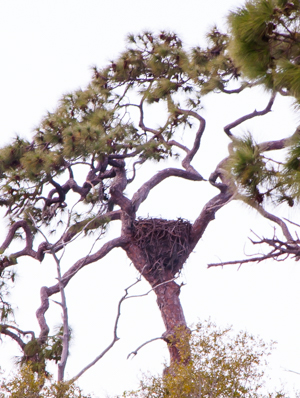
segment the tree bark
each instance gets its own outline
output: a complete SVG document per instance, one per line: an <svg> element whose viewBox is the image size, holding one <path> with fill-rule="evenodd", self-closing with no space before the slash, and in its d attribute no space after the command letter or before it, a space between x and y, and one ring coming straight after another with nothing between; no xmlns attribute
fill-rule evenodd
<svg viewBox="0 0 300 398"><path fill-rule="evenodd" d="M180 287L174 280L174 276L170 270L165 272L163 280L156 275L151 269L151 264L148 264L147 259L142 250L136 245L131 243L124 248L128 256L131 260L135 267L148 282L151 286L157 297L157 302L166 330L163 334L163 338L167 342L170 356L170 365L187 360L186 354L180 350L181 343L181 334L183 339L189 334L189 330L187 326L183 311L179 297L180 291Z"/></svg>

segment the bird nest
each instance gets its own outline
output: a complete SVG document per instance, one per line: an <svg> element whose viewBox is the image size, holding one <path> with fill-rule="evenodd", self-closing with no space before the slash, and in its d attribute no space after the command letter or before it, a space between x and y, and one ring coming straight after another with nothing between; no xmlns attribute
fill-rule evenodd
<svg viewBox="0 0 300 398"><path fill-rule="evenodd" d="M135 244L143 250L147 258L147 262L148 264L145 270L148 273L153 273L162 280L168 270L173 276L181 270L187 254L188 254L190 238L191 224L187 221L180 218L176 220L169 220L153 218L149 219L140 219L134 221L133 228L133 239Z"/></svg>

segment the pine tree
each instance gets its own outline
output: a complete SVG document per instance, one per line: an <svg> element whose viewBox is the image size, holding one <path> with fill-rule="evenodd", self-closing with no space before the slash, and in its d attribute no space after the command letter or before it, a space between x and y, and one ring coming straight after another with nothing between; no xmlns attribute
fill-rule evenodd
<svg viewBox="0 0 300 398"><path fill-rule="evenodd" d="M181 288L175 281L185 263L218 211L235 199L245 202L280 228L283 238L264 239L260 241L271 246L271 251L258 257L233 262L261 261L267 258L279 259L290 254L297 258L300 254L299 239L292 236L285 221L268 210L268 203L298 204L300 196L299 158L300 138L298 129L293 136L272 141L256 143L251 134L242 137L233 134L233 129L250 119L265 115L271 111L276 95L292 96L298 105L300 99L298 74L299 42L299 5L298 1L252 0L229 15L227 33L222 33L215 26L208 35L207 48L184 49L180 38L172 32L145 32L139 35L129 35L126 49L118 58L102 69L95 67L90 84L86 88L64 95L55 111L46 115L34 133L32 142L17 136L11 143L0 150L1 197L0 204L5 209L9 226L6 238L1 247L0 273L2 278L1 315L1 333L15 340L24 353L23 362L30 362L36 372L45 373L47 360L58 362L59 372L58 380L63 381L70 337L65 290L70 280L80 274L82 268L102 259L114 248L122 248L140 275L148 282L155 293L166 330L162 337L169 346L171 367L183 360L177 345L183 335L188 339L189 334L179 297ZM202 176L208 170L197 170L193 160L199 149L206 122L202 115L201 98L206 95L233 95L256 86L264 86L270 97L265 109L244 115L224 128L229 144L228 156L219 162L207 181ZM41 262L46 255L52 256L57 268L57 284L41 288L41 305L36 312L40 329L38 338L33 332L25 332L13 324L10 306L5 295L12 278L12 267L17 265L19 259L26 256ZM209 184L216 188L216 193L199 212L195 220L149 218L143 219L138 217L139 208L147 199L152 189L163 184L168 177L178 177L203 188ZM107 241L100 247L84 253L65 273L61 273L60 260L65 248L81 237L96 232L95 243L108 232L108 226L117 221L121 223L121 232L119 236ZM62 330L55 336L50 336L46 316L50 297L60 292L63 315ZM128 197L127 192L141 169L151 162L162 163L161 170L155 173ZM149 110L158 106L165 111L165 121L158 126L147 118ZM118 340L117 329L121 305L128 295L128 289L119 304L113 340L108 349ZM181 160L181 166L173 167L164 162L174 156ZM279 162L271 155L280 151L288 153L286 159ZM22 240L17 250L10 250L16 237ZM193 143L188 147L184 139L186 134L193 135ZM30 344L25 342L24 335L31 335ZM37 236L41 240L38 245L33 241ZM176 338L179 329L183 332L180 338ZM93 362L97 362L107 351Z"/></svg>

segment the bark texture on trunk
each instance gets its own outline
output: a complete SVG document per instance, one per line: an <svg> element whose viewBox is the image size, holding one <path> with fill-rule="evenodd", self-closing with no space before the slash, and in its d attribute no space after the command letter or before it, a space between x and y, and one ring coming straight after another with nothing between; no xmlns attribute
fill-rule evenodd
<svg viewBox="0 0 300 398"><path fill-rule="evenodd" d="M136 268L150 284L154 291L157 297L157 302L166 330L163 334L163 338L167 342L170 355L170 367L174 363L187 359L182 357L182 353L180 349L181 342L180 338L181 331L184 339L187 336L189 332L179 297L180 291L180 286L173 280L174 276L171 270L166 271L163 275L163 281L162 278L162 274L159 275L152 270L152 265L147 263L147 259L142 250L137 246L131 243L125 249L128 256L131 260Z"/></svg>

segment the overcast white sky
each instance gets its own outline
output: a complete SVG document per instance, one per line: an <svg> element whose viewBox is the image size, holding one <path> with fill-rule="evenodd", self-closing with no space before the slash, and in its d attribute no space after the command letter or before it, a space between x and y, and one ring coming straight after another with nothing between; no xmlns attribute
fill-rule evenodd
<svg viewBox="0 0 300 398"><path fill-rule="evenodd" d="M216 1L190 0L183 1L153 0L149 2L138 0L121 1L71 0L0 0L0 88L0 143L5 144L17 133L28 136L47 110L53 110L62 94L87 84L91 75L90 67L95 64L102 67L124 49L124 37L130 32L137 33L147 29L156 32L163 29L177 31L187 47L203 43L204 34L214 23L221 24L228 10L240 5L240 1L220 0ZM233 203L219 213L185 266L182 278L186 285L182 290L182 304L189 324L209 317L221 325L232 324L237 330L243 329L269 340L278 340L278 348L273 361L273 380L283 379L300 390L300 377L284 370L300 371L299 312L300 294L299 283L300 265L292 261L254 265L244 265L237 273L237 268L228 266L223 269L206 269L207 263L227 259L244 258L244 248L248 253L253 249L247 241L251 228L258 233L272 234L272 225L241 204ZM117 251L101 263L92 265L83 270L80 278L70 283L66 292L70 308L70 322L75 332L67 372L71 377L103 350L110 341L116 305L125 288L136 279L136 272L121 252ZM153 295L139 299L133 299L124 304L119 332L120 340L112 351L81 379L80 383L87 391L94 391L100 396L117 393L134 387L140 370L160 371L167 352L162 341L146 347L133 360L126 360L128 353L147 340L161 335L164 329ZM261 90L253 95L244 95L233 98L210 96L205 99L203 114L207 120L207 129L202 144L204 149L195 160L195 165L206 178L226 151L226 137L221 128L241 115L265 106L268 99ZM182 217L193 220L203 205L215 192L212 188L174 179L166 182L165 188L155 189L141 209L140 216ZM20 307L17 313L21 328L28 329L36 327L35 312L39 299L40 284L52 285L54 281L54 264L49 261L42 265L27 260L19 263L20 287L16 289L11 299ZM243 129L253 131L258 139L284 136L293 133L298 117L288 110L287 101L279 100L274 107L274 112L263 120L251 122ZM11 367L10 357L19 353L5 340L0 349L3 369ZM68 266L88 248L83 242L78 254L70 251L64 259L64 268ZM287 216L299 223L299 214L289 209ZM57 317L58 310L53 303L49 312L50 319ZM135 291L144 292L149 288L144 283Z"/></svg>

